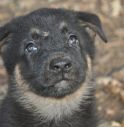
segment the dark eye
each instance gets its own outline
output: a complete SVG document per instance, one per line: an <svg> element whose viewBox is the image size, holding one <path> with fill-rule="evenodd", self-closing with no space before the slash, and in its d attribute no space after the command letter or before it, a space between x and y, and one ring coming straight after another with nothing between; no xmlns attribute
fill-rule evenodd
<svg viewBox="0 0 124 127"><path fill-rule="evenodd" d="M36 44L32 43L30 43L26 45L25 51L29 53L36 53L38 50L38 46L37 48Z"/></svg>
<svg viewBox="0 0 124 127"><path fill-rule="evenodd" d="M68 39L69 46L75 46L79 45L79 41L77 36L73 34L69 35L69 41Z"/></svg>

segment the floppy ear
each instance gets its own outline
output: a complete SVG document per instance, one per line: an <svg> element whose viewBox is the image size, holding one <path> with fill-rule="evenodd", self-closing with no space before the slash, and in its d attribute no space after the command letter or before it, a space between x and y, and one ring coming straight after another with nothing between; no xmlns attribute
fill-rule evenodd
<svg viewBox="0 0 124 127"><path fill-rule="evenodd" d="M3 26L0 27L0 50L5 43L6 38L12 33L13 33L13 29L15 29L13 25L12 21L8 23Z"/></svg>
<svg viewBox="0 0 124 127"><path fill-rule="evenodd" d="M0 50L1 48L4 44L4 39L7 38L10 33L9 28L7 28L8 25L7 24L5 25L0 27Z"/></svg>
<svg viewBox="0 0 124 127"><path fill-rule="evenodd" d="M0 28L0 41L2 41L9 33L7 29L6 30L5 26L1 27Z"/></svg>
<svg viewBox="0 0 124 127"><path fill-rule="evenodd" d="M106 42L107 42L107 39L104 32L102 27L101 22L98 16L94 14L82 12L77 12L77 17L79 21L81 26L85 27L87 31L91 36L93 39L97 33L103 41Z"/></svg>

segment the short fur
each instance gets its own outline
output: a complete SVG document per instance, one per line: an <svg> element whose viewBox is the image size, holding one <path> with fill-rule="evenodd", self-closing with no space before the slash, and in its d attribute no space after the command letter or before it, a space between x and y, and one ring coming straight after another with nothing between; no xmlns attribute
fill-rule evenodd
<svg viewBox="0 0 124 127"><path fill-rule="evenodd" d="M0 127L97 127L97 120L95 108L95 97L94 99L95 84L93 83L92 70L92 65L95 53L94 38L94 34L90 33L96 33L106 42L107 40L103 31L100 20L97 15L84 12L78 12L61 9L41 9L31 13L27 15L16 18L11 21L0 28L0 41L1 55L3 59L9 78L9 85L8 92L6 97L2 103L0 110ZM91 30L88 32L87 28Z"/></svg>

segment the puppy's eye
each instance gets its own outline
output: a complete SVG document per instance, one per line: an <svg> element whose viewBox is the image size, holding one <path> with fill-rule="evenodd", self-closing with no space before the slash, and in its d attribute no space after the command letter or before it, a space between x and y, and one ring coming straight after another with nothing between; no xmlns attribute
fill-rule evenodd
<svg viewBox="0 0 124 127"><path fill-rule="evenodd" d="M36 53L38 51L38 47L33 43L30 43L26 45L25 51L29 53Z"/></svg>
<svg viewBox="0 0 124 127"><path fill-rule="evenodd" d="M79 41L77 36L73 34L72 33L69 37L69 41L68 39L69 46L75 46L79 45Z"/></svg>

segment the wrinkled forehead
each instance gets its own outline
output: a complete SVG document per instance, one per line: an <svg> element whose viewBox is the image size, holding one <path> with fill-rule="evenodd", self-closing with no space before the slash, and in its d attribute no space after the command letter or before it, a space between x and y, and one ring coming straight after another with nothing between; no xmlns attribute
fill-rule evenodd
<svg viewBox="0 0 124 127"><path fill-rule="evenodd" d="M43 34L41 35L45 37L49 36L50 32L52 31L56 32L54 31L57 30L64 33L64 32L68 31L68 28L69 26L67 22L63 20L64 21L60 21L54 24L54 22L52 25L51 21L49 25L49 23L45 24L47 25L43 24L39 26L35 25L30 27L29 30L29 32L32 34L36 34L34 33L39 34Z"/></svg>
<svg viewBox="0 0 124 127"><path fill-rule="evenodd" d="M56 33L56 34L60 32L65 33L63 32L67 32L69 29L73 29L71 28L76 24L74 23L73 22L71 17L69 17L62 15L28 15L30 16L25 16L23 21L19 24L23 24L22 25L21 29L24 29L25 33L31 33L32 35L35 34L39 34L45 37L46 37L53 33L53 34Z"/></svg>
<svg viewBox="0 0 124 127"><path fill-rule="evenodd" d="M32 25L44 28L49 28L49 29L54 27L58 27L58 28L64 24L64 25L67 24L65 25L69 24L68 25L72 22L72 18L68 16L68 17L64 15L33 15L29 16L26 16L26 21L29 26Z"/></svg>
<svg viewBox="0 0 124 127"><path fill-rule="evenodd" d="M55 33L57 34L59 31L59 33L63 33L67 32L72 25L70 21L65 16L65 19L62 15L62 17L54 16L48 15L50 16L40 16L30 17L32 18L31 23L28 24L29 28L28 26L28 33L31 33L33 35L38 34L44 36L42 37L46 37ZM31 21L28 18L29 22Z"/></svg>

